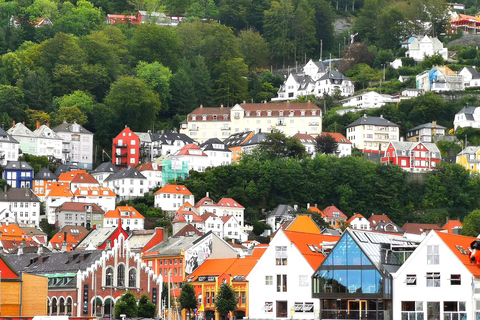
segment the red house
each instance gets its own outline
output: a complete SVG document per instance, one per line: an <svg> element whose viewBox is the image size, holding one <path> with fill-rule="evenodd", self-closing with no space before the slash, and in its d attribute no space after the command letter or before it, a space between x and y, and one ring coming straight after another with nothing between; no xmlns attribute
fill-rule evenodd
<svg viewBox="0 0 480 320"><path fill-rule="evenodd" d="M112 160L113 164L120 168L125 168L129 166L133 167L139 164L140 139L135 133L126 126L124 130L116 137L113 139L112 152Z"/></svg>
<svg viewBox="0 0 480 320"><path fill-rule="evenodd" d="M399 165L403 169L407 171L416 172L431 171L437 168L441 160L441 156L440 151L435 143L415 142L391 141L388 146L383 158L382 157L381 162Z"/></svg>

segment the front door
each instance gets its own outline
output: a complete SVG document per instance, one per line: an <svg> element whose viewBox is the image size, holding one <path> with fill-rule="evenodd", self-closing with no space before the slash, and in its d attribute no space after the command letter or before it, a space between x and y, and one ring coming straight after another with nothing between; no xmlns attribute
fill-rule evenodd
<svg viewBox="0 0 480 320"><path fill-rule="evenodd" d="M348 314L350 315L350 319L366 319L367 317L367 301L365 300L349 300L348 303Z"/></svg>

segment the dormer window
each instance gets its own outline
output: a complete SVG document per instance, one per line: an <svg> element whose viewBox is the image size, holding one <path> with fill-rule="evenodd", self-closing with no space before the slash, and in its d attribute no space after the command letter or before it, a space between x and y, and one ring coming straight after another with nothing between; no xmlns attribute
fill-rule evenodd
<svg viewBox="0 0 480 320"><path fill-rule="evenodd" d="M294 111L292 110L290 110L289 116L292 116L290 117L294 116Z"/></svg>
<svg viewBox="0 0 480 320"><path fill-rule="evenodd" d="M267 116L271 117L270 116L272 115L272 111L270 110L267 111Z"/></svg>
<svg viewBox="0 0 480 320"><path fill-rule="evenodd" d="M217 119L217 115L213 115L213 120L216 121Z"/></svg>
<svg viewBox="0 0 480 320"><path fill-rule="evenodd" d="M261 111L256 111L256 116L261 116Z"/></svg>
<svg viewBox="0 0 480 320"><path fill-rule="evenodd" d="M279 116L283 116L284 115L284 111L282 110L279 111Z"/></svg>
<svg viewBox="0 0 480 320"><path fill-rule="evenodd" d="M227 121L228 119L228 115L224 115L223 118L224 121Z"/></svg>
<svg viewBox="0 0 480 320"><path fill-rule="evenodd" d="M301 116L305 116L305 110L301 110Z"/></svg>
<svg viewBox="0 0 480 320"><path fill-rule="evenodd" d="M192 116L192 121L196 121L196 116Z"/></svg>
<svg viewBox="0 0 480 320"><path fill-rule="evenodd" d="M207 116L205 115L203 115L202 120L205 121L207 120Z"/></svg>
<svg viewBox="0 0 480 320"><path fill-rule="evenodd" d="M247 117L250 116L250 111L247 111L246 114Z"/></svg>
<svg viewBox="0 0 480 320"><path fill-rule="evenodd" d="M316 116L316 110L312 110L312 116Z"/></svg>

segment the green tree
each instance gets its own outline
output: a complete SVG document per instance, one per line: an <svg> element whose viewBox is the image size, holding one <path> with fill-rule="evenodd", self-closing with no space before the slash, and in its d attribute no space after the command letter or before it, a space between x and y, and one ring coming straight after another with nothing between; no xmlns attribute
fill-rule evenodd
<svg viewBox="0 0 480 320"><path fill-rule="evenodd" d="M245 28L247 23L247 19L250 12L249 11L251 0L220 0L218 3L220 21L224 24L236 30L240 30Z"/></svg>
<svg viewBox="0 0 480 320"><path fill-rule="evenodd" d="M217 20L219 17L219 11L216 5L214 0L208 0L206 1L205 16L208 20L209 19Z"/></svg>
<svg viewBox="0 0 480 320"><path fill-rule="evenodd" d="M145 131L151 128L156 116L160 109L160 103L157 94L150 90L146 84L142 80L131 77L120 77L116 82L112 84L111 88L105 99L105 106L110 109L115 116L115 120L113 128L113 132L120 132L124 125L128 125L133 131Z"/></svg>
<svg viewBox="0 0 480 320"><path fill-rule="evenodd" d="M248 81L247 77L248 73L248 68L242 58L233 58L235 59L228 60L222 59L218 68L220 71L220 75L218 79L215 83L216 89L215 93L218 104L223 104L230 106L247 99L248 95Z"/></svg>
<svg viewBox="0 0 480 320"><path fill-rule="evenodd" d="M87 35L92 31L102 28L104 21L100 9L94 7L93 3L83 0L79 0L75 5L67 1L62 3L62 7L60 8L59 13L53 21L52 21L55 32L64 32L78 36Z"/></svg>
<svg viewBox="0 0 480 320"><path fill-rule="evenodd" d="M383 0L366 0L364 5L360 12L358 17L355 22L354 28L354 32L358 33L355 39L357 41L363 41L368 44L372 44L377 41L377 37L376 28L373 27L377 25L378 17L380 12L384 6Z"/></svg>
<svg viewBox="0 0 480 320"><path fill-rule="evenodd" d="M294 59L295 61L302 60L307 56L311 56L317 43L316 40L316 30L315 26L316 24L315 11L309 4L308 0L300 0L293 14L295 23L293 23L293 40L295 48Z"/></svg>
<svg viewBox="0 0 480 320"><path fill-rule="evenodd" d="M187 282L186 281L183 285L179 298L178 298L180 305L181 310L185 309L188 313L189 317L187 318L190 318L191 312L192 310L197 308L198 302L197 300L195 291L192 284Z"/></svg>
<svg viewBox="0 0 480 320"><path fill-rule="evenodd" d="M269 159L276 159L274 158L283 159L294 158L301 159L305 158L307 154L304 147L298 139L291 137L287 137L281 132L277 130L272 132L265 135L265 138L256 149L260 158Z"/></svg>
<svg viewBox="0 0 480 320"><path fill-rule="evenodd" d="M42 67L37 70L32 70L28 69L26 70L24 79L17 81L17 85L22 91L24 95L26 105L28 105L30 109L43 110L47 112L51 112L52 98L52 84L50 78Z"/></svg>
<svg viewBox="0 0 480 320"><path fill-rule="evenodd" d="M182 67L171 77L171 92L172 96L170 104L170 113L176 114L185 115L189 113L197 107L195 103L195 91L194 86L190 77L187 71Z"/></svg>
<svg viewBox="0 0 480 320"><path fill-rule="evenodd" d="M321 42L323 46L325 52L327 50L332 50L334 46L335 35L334 32L334 22L336 16L332 7L330 3L325 0L308 0L315 13L314 25L316 29L316 44ZM323 56L319 58L323 60Z"/></svg>
<svg viewBox="0 0 480 320"><path fill-rule="evenodd" d="M52 116L53 124L56 125L60 124L64 121L71 123L75 122L81 125L84 125L87 121L87 117L76 105L69 107L60 107L57 112L53 113Z"/></svg>
<svg viewBox="0 0 480 320"><path fill-rule="evenodd" d="M405 28L405 19L402 13L395 7L389 7L384 9L378 14L377 21L377 43L380 48L390 49L394 49L399 47L400 43L407 35Z"/></svg>
<svg viewBox="0 0 480 320"><path fill-rule="evenodd" d="M230 312L234 311L237 307L237 302L235 298L235 292L232 286L224 283L220 287L219 292L218 290L215 300L215 309L219 314L221 319L225 319Z"/></svg>
<svg viewBox="0 0 480 320"><path fill-rule="evenodd" d="M50 122L51 116L45 112L40 110L39 110L30 109L26 110L26 116L27 120L26 123L27 127L34 128L36 127L36 123L38 122L42 124L45 124Z"/></svg>
<svg viewBox="0 0 480 320"><path fill-rule="evenodd" d="M6 113L12 118L17 121L25 120L25 114L26 106L24 102L24 95L22 91L18 87L14 87L9 85L0 85L0 113Z"/></svg>
<svg viewBox="0 0 480 320"><path fill-rule="evenodd" d="M211 78L211 74L203 56L199 55L190 60L186 70L188 75L192 82L195 101L194 105L197 106L201 105L208 106L213 106L213 83Z"/></svg>
<svg viewBox="0 0 480 320"><path fill-rule="evenodd" d="M26 8L26 12L29 16L29 21L35 22L41 18L46 18L51 19L58 14L58 10L57 3L51 0L35 0L31 5Z"/></svg>
<svg viewBox="0 0 480 320"><path fill-rule="evenodd" d="M477 237L480 233L480 210L475 210L471 212L465 217L465 218L462 224L462 229L461 234L467 236L473 237Z"/></svg>
<svg viewBox="0 0 480 320"><path fill-rule="evenodd" d="M248 66L250 70L258 68L264 68L268 66L269 56L269 47L266 41L259 32L255 31L251 29L239 31L238 39L238 46L240 51L244 58L244 61Z"/></svg>
<svg viewBox="0 0 480 320"><path fill-rule="evenodd" d="M129 292L126 292L114 306L115 318L119 319L120 318L120 314L125 314L127 318L137 317L138 313L138 308L137 304L136 299L133 293Z"/></svg>
<svg viewBox="0 0 480 320"><path fill-rule="evenodd" d="M294 8L291 0L280 0L278 1L272 1L271 6L265 13L264 24L264 35L270 45L272 59L273 57L276 61L281 62L284 67L287 60L290 60L295 50L295 44L293 40Z"/></svg>
<svg viewBox="0 0 480 320"><path fill-rule="evenodd" d="M6 84L15 85L17 81L21 78L22 74L22 65L21 60L14 52L10 52L3 55L0 60L0 71L2 75L6 78Z"/></svg>
<svg viewBox="0 0 480 320"><path fill-rule="evenodd" d="M156 61L152 63L139 62L135 69L136 77L144 81L153 92L157 93L163 106L167 106L170 95L170 80L172 76L172 73L169 68Z"/></svg>
<svg viewBox="0 0 480 320"><path fill-rule="evenodd" d="M61 96L63 97L58 97L53 100L54 105L56 110L63 108L72 107L76 106L81 112L85 114L89 114L93 111L95 104L94 97L90 94L84 91L76 90L72 94Z"/></svg>
<svg viewBox="0 0 480 320"><path fill-rule="evenodd" d="M153 302L149 302L149 298L147 294L143 294L140 298L138 304L138 317L149 318L154 318L156 313L156 306Z"/></svg>
<svg viewBox="0 0 480 320"><path fill-rule="evenodd" d="M333 136L328 133L327 133L317 137L315 141L316 141L315 148L318 153L329 154L333 154L337 151L338 145L338 144L336 140Z"/></svg>

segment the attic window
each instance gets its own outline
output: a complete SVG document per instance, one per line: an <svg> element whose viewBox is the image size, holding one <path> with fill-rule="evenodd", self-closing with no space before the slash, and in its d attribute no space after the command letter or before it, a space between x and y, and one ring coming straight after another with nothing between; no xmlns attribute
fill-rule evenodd
<svg viewBox="0 0 480 320"><path fill-rule="evenodd" d="M279 116L283 116L284 115L284 111L282 110L279 111Z"/></svg>
<svg viewBox="0 0 480 320"><path fill-rule="evenodd" d="M238 206L237 203L234 203L234 206L237 207Z"/></svg>
<svg viewBox="0 0 480 320"><path fill-rule="evenodd" d="M312 116L316 116L316 110L312 110Z"/></svg>
<svg viewBox="0 0 480 320"><path fill-rule="evenodd" d="M267 116L271 117L270 116L272 115L272 111L270 110L267 111Z"/></svg>
<svg viewBox="0 0 480 320"><path fill-rule="evenodd" d="M256 111L256 116L261 116L261 111Z"/></svg>
<svg viewBox="0 0 480 320"><path fill-rule="evenodd" d="M179 187L176 187L176 190L179 191Z"/></svg>
<svg viewBox="0 0 480 320"><path fill-rule="evenodd" d="M314 245L307 244L309 245L307 245L312 252L316 252L316 251L313 246Z"/></svg>

